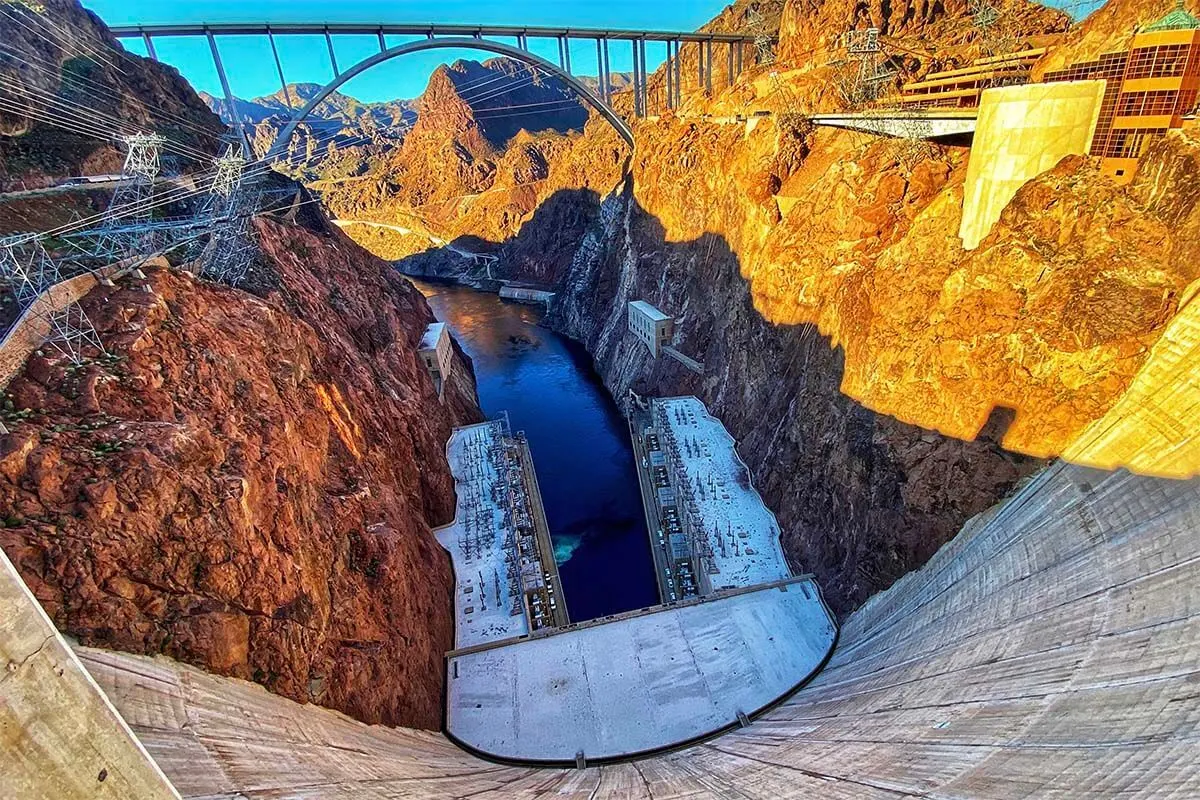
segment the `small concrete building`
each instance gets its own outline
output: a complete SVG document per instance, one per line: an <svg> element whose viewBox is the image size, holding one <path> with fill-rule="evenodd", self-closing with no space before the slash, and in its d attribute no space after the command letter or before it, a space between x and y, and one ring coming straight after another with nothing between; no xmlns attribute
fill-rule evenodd
<svg viewBox="0 0 1200 800"><path fill-rule="evenodd" d="M674 336L674 319L648 303L641 300L629 302L628 329L647 345L653 357L657 358L662 347L670 344Z"/></svg>
<svg viewBox="0 0 1200 800"><path fill-rule="evenodd" d="M427 327L420 342L418 349L419 357L433 379L436 390L440 397L445 382L449 376L452 362L453 350L448 329L444 322L434 322Z"/></svg>

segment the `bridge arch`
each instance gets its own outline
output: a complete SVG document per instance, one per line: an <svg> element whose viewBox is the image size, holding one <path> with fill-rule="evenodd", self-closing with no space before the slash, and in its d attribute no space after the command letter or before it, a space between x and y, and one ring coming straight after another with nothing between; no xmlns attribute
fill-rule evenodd
<svg viewBox="0 0 1200 800"><path fill-rule="evenodd" d="M483 50L516 59L528 65L537 67L563 80L611 124L632 149L635 141L632 132L625 122L613 109L598 98L581 82L559 66L524 49L493 40L471 37L439 37L406 43L382 51L364 60L337 76L320 90L305 106L294 113L267 153L264 160L269 162L282 155L297 126L326 98L350 80L377 65L396 57L432 49L453 48Z"/></svg>

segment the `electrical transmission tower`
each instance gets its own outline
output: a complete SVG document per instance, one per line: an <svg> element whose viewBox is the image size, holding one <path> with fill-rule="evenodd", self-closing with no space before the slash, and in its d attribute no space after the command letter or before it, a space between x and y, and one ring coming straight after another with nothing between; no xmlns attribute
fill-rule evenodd
<svg viewBox="0 0 1200 800"><path fill-rule="evenodd" d="M210 242L201 257L200 274L212 281L237 286L244 280L254 254L254 248L249 235L249 223L258 204L257 195L248 191L244 183L245 160L229 146L224 155L214 160L215 172L208 199L201 214L210 216L212 227Z"/></svg>
<svg viewBox="0 0 1200 800"><path fill-rule="evenodd" d="M747 13L747 23L751 34L754 38L754 43L758 65L769 65L775 62L774 41L766 21L758 7L753 7Z"/></svg>
<svg viewBox="0 0 1200 800"><path fill-rule="evenodd" d="M999 21L1000 15L996 9L982 0L971 0L969 7L972 19L972 23L976 28L985 33Z"/></svg>
<svg viewBox="0 0 1200 800"><path fill-rule="evenodd" d="M100 235L94 250L94 255L109 262L117 260L129 255L151 252L153 244L153 231L138 228L151 220L154 186L161 167L160 154L163 138L157 134L136 134L123 137L127 150L121 178L100 225Z"/></svg>
<svg viewBox="0 0 1200 800"><path fill-rule="evenodd" d="M62 278L58 264L45 250L39 239L22 236L13 236L0 241L0 277L8 286L18 302L18 314L23 313L42 292L59 282Z"/></svg>
<svg viewBox="0 0 1200 800"><path fill-rule="evenodd" d="M85 348L94 348L102 356L108 355L94 326L78 302L72 302L62 309L43 315L51 327L46 342L69 360L72 364L79 365L84 363L87 359Z"/></svg>
<svg viewBox="0 0 1200 800"><path fill-rule="evenodd" d="M848 31L843 39L848 55L847 59L833 62L833 66L839 67L835 80L844 98L850 105L855 106L877 100L884 92L888 84L896 74L896 70L889 64L891 57L884 51L880 41L878 28Z"/></svg>
<svg viewBox="0 0 1200 800"><path fill-rule="evenodd" d="M1019 37L998 10L983 0L970 0L970 8L972 24L978 32L982 50L985 54L993 56L1011 52L1018 47Z"/></svg>
<svg viewBox="0 0 1200 800"><path fill-rule="evenodd" d="M8 286L18 303L17 319L26 314L40 296L65 279L55 258L47 252L38 238L20 237L10 237L0 242L0 277ZM81 364L86 360L85 348L94 348L104 355L105 350L93 325L77 302L69 302L64 308L43 312L34 312L35 316L44 320L49 328L46 342L65 356L74 364Z"/></svg>

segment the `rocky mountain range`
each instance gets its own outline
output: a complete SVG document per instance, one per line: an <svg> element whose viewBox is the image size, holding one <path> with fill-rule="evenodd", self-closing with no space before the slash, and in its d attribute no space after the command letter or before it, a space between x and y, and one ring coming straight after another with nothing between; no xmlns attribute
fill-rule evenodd
<svg viewBox="0 0 1200 800"><path fill-rule="evenodd" d="M201 100L228 124L234 120L254 125L272 119L286 119L297 109L304 107L324 87L314 83L292 83L272 94L250 99L234 98L234 115L232 119L224 100L204 92L198 93ZM346 127L363 124L365 117L379 127L410 125L415 118L414 102L406 100L372 103L362 103L351 97L335 91L315 108L310 116L314 119L340 123Z"/></svg>

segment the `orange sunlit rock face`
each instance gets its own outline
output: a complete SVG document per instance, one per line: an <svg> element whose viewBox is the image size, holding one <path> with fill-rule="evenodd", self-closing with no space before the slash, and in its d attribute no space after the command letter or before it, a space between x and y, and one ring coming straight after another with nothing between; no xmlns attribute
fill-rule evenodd
<svg viewBox="0 0 1200 800"><path fill-rule="evenodd" d="M838 35L850 26L878 25L893 52L903 52L897 82L968 64L994 47L971 22L967 3L913 7L791 1L759 4L768 20L782 20L777 62L747 69L732 87L717 78L712 96L695 89L696 49L683 48L683 108L633 123L632 213L589 268L573 246L599 219L599 201L620 181L620 142L606 125L593 119L583 134L532 141L547 166L535 173L504 168L486 192L447 205L438 223L446 238L472 233L502 256L494 277L552 283L560 294L554 324L587 343L608 386L659 394L696 393L737 433L758 483L780 516L788 554L817 573L836 608L849 608L919 563L968 517L998 499L1039 462L1014 455L1083 457L1080 436L1091 430L1088 463L1112 467L1145 447L1096 437L1093 432L1143 376L1196 277L1198 139L1194 132L1174 133L1153 148L1131 186L1117 186L1088 157L1067 158L1020 189L976 249L965 252L959 235L970 148L881 138L812 126L805 115L844 106L833 79ZM681 349L707 365L704 379L690 378L628 350L607 322L625 300L642 298L683 318ZM1068 25L1065 15L1027 2L993 3L1003 14L1006 36L1051 47ZM482 271L423 255L404 261L405 268L482 278ZM749 4L738 2L709 26L713 30L744 27ZM357 199L385 218L405 219L403 191L383 204ZM361 228L358 239L371 247L387 245ZM517 148L499 157L519 163L528 157ZM730 116L769 112L769 116L738 122ZM651 94L665 79L661 72L650 77Z"/></svg>

